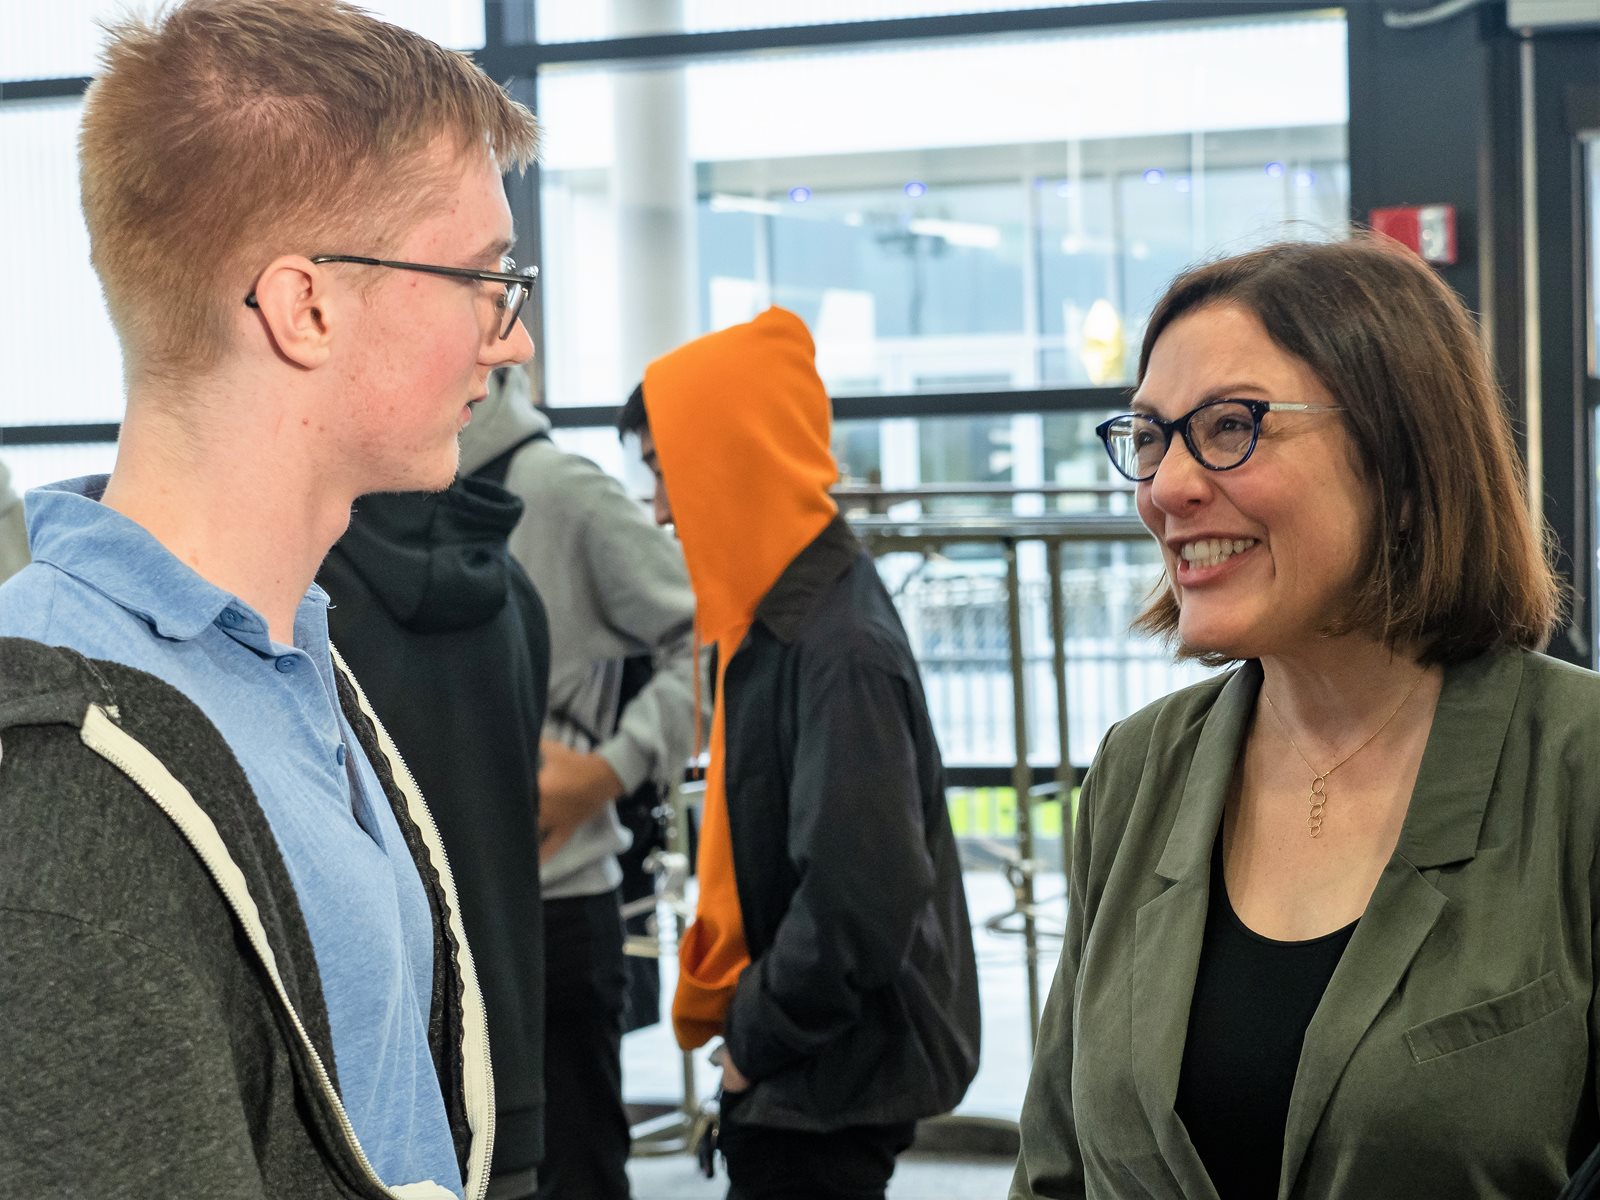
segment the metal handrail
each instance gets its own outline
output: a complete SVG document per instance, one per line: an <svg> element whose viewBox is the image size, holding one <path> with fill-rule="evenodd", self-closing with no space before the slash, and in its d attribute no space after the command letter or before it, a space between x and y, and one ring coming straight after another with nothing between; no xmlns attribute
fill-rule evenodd
<svg viewBox="0 0 1600 1200"><path fill-rule="evenodd" d="M942 542L1004 542L1021 540L1056 541L1131 541L1149 537L1148 530L1135 514L1103 513L1054 513L1028 515L998 514L935 514L907 517L880 515L846 516L853 530L873 544L885 544L891 539L898 544L891 549L922 549Z"/></svg>
<svg viewBox="0 0 1600 1200"><path fill-rule="evenodd" d="M1135 489L1125 485L1075 485L1044 483L1036 485L998 484L927 484L904 488L874 485L842 484L833 488L830 493L838 499L862 499L894 503L924 499L969 498L1004 499L1025 496L1135 496Z"/></svg>
<svg viewBox="0 0 1600 1200"><path fill-rule="evenodd" d="M1059 756L1054 792L1063 807L1061 845L1063 873L1070 875L1074 842L1070 792L1074 778L1069 749L1065 606L1062 576L1062 546L1070 542L1143 540L1149 532L1135 514L1103 512L1082 513L929 515L903 517L881 515L847 516L852 527L876 553L906 551L929 554L950 543L992 542L1000 549L1005 565L1015 756L1011 782L1018 801L1015 855L1004 868L1015 894L1011 908L984 923L990 930L1021 934L1024 944L1031 1050L1036 1044L1042 1009L1042 985L1039 957L1041 907L1033 885L1036 868L1031 802L1034 790L1029 748L1018 542L1031 541L1043 543L1050 590L1050 623ZM985 485L940 490L944 496L992 495ZM890 501L909 498L906 493L882 488L876 495ZM1036 494L1024 487L1015 494Z"/></svg>

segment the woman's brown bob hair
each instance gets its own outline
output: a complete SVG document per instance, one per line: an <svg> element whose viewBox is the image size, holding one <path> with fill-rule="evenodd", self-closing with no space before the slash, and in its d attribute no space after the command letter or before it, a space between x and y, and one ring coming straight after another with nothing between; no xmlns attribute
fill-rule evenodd
<svg viewBox="0 0 1600 1200"><path fill-rule="evenodd" d="M1195 268L1178 277L1159 301L1145 331L1137 375L1142 383L1156 342L1173 321L1208 305L1230 303L1252 311L1276 345L1308 365L1340 406L1358 467L1375 496L1375 513L1362 568L1347 612L1326 633L1330 636L1366 630L1392 646L1415 646L1423 664L1457 662L1499 645L1542 648L1559 618L1563 593L1525 505L1524 475L1514 447L1510 424L1476 325L1454 292L1412 253L1371 234L1332 244L1281 243ZM1191 651L1178 644L1179 605L1166 579L1134 627L1176 644L1179 655L1221 666L1228 656Z"/></svg>

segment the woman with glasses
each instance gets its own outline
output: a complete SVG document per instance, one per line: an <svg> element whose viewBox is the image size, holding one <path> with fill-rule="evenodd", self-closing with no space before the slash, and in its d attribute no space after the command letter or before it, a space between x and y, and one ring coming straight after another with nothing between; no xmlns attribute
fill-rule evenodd
<svg viewBox="0 0 1600 1200"><path fill-rule="evenodd" d="M1067 936L1025 1101L1013 1198L1552 1198L1595 1140L1595 944L1600 905L1600 677L1537 654L1558 618L1559 589L1529 515L1508 421L1476 328L1455 295L1414 255L1363 238L1335 245L1281 244L1194 269L1176 280L1151 315L1131 409L1098 427L1114 468L1136 483L1139 513L1161 547L1167 573L1138 627L1170 640L1179 656L1232 668L1136 713L1108 733L1080 795Z"/></svg>

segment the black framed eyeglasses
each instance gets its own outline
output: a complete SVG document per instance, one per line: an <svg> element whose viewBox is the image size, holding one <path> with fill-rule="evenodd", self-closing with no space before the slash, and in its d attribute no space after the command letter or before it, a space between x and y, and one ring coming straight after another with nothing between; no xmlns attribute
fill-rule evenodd
<svg viewBox="0 0 1600 1200"><path fill-rule="evenodd" d="M1180 434L1193 459L1210 471L1225 471L1237 468L1249 459L1257 445L1263 416L1269 412L1341 412L1338 406L1256 400L1222 399L1205 402L1176 419L1167 420L1145 413L1118 414L1095 428L1115 469L1132 482L1146 482L1155 476L1175 434Z"/></svg>
<svg viewBox="0 0 1600 1200"><path fill-rule="evenodd" d="M502 315L498 335L499 340L507 340L514 329L517 319L539 274L539 268L535 266L517 269L513 260L504 259L505 271L492 271L347 255L317 255L309 259L314 264L342 263L390 268L503 285L505 289L497 302ZM252 308L259 307L253 290L244 300L245 305Z"/></svg>

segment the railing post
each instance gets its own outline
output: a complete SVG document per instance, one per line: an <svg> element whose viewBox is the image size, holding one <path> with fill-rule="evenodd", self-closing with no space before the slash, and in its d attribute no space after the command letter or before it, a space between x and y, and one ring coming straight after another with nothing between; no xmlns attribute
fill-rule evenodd
<svg viewBox="0 0 1600 1200"><path fill-rule="evenodd" d="M1018 905L1022 912L1029 1023L1028 1027L1030 1055L1035 1048L1041 1012L1038 946L1033 875L1034 844L1031 808L1031 772L1028 749L1025 654L1020 575L1016 538L1006 538L1002 541L1007 575L1007 608L1010 639L1010 660L1013 690L1013 715L1016 762L1013 771L1017 828L1016 836L1020 875L1017 883Z"/></svg>
<svg viewBox="0 0 1600 1200"><path fill-rule="evenodd" d="M1058 737L1057 789L1061 808L1061 856L1064 879L1071 873L1075 827L1072 794L1073 769L1070 753L1068 696L1066 666L1066 626L1061 541L1052 537L1046 544L1046 560L1050 586L1050 606Z"/></svg>

